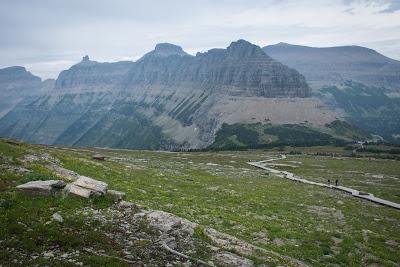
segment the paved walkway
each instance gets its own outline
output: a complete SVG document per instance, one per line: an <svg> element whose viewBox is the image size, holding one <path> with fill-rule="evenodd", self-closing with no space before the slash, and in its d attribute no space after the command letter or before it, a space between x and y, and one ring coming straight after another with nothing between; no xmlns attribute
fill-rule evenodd
<svg viewBox="0 0 400 267"><path fill-rule="evenodd" d="M268 172L280 177L290 179L290 180L307 184L330 188L346 192L350 194L355 197L364 199L380 204L398 209L400 209L400 204L386 200L376 197L372 194L360 191L350 188L342 186L337 186L325 184L323 183L310 181L294 175L294 174L286 171L282 171L278 170L268 167L268 163L274 161L284 159L287 157L285 155L281 155L280 158L272 158L267 160L256 162L248 162L248 164L268 171Z"/></svg>

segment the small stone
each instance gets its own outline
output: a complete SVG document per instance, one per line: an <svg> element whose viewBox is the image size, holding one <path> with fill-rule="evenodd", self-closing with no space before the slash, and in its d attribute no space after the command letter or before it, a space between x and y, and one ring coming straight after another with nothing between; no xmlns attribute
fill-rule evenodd
<svg viewBox="0 0 400 267"><path fill-rule="evenodd" d="M43 253L43 255L45 258L49 258L54 257L54 253L50 251L51 252L47 252Z"/></svg>
<svg viewBox="0 0 400 267"><path fill-rule="evenodd" d="M399 246L398 245L398 242L397 242L394 240L386 240L385 243L390 246L395 247Z"/></svg>
<svg viewBox="0 0 400 267"><path fill-rule="evenodd" d="M107 193L108 194L114 197L114 200L117 202L121 201L125 196L125 193L123 192L118 191L114 190L108 190Z"/></svg>
<svg viewBox="0 0 400 267"><path fill-rule="evenodd" d="M131 202L125 201L121 201L120 203L119 201L118 207L123 208L130 208L134 206L135 204Z"/></svg>
<svg viewBox="0 0 400 267"><path fill-rule="evenodd" d="M62 222L64 221L62 216L57 212L52 215L53 220L54 220L60 223L64 223Z"/></svg>

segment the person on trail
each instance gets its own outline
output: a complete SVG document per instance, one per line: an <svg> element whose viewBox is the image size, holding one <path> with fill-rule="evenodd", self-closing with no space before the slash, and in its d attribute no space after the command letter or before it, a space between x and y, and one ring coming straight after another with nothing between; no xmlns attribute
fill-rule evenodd
<svg viewBox="0 0 400 267"><path fill-rule="evenodd" d="M338 186L338 182L339 182L336 178L335 185Z"/></svg>
<svg viewBox="0 0 400 267"><path fill-rule="evenodd" d="M330 179L328 179L328 185L330 185Z"/></svg>

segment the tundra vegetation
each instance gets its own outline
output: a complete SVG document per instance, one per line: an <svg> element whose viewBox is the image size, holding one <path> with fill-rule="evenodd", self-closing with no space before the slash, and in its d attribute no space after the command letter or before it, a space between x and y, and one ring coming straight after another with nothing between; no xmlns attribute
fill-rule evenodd
<svg viewBox="0 0 400 267"><path fill-rule="evenodd" d="M50 158L58 159L62 167L107 183L110 189L126 192L126 200L148 209L166 211L198 224L193 233L194 258L207 262L210 258L209 246L216 242L206 233L209 228L225 233L263 249L315 266L397 266L400 261L400 214L399 210L378 205L335 190L296 183L266 173L247 164L248 161L261 161L285 152L288 158L273 163L286 164L275 168L285 169L311 180L324 181L338 179L341 183L395 202L400 202L400 166L399 161L374 157L378 154L364 150L359 152L339 147L284 148L279 149L207 152L166 152L79 148L32 145L0 139L0 265L40 265L49 264L53 266L78 265L105 266L130 266L129 262L121 260L125 246L115 240L124 233L117 229L114 220L118 219L119 213L106 213L114 204L110 197L86 199L54 197L32 197L16 192L15 187L28 181L58 179L53 172L46 167L48 159L44 157L36 161L25 160L34 155L46 155ZM144 222L136 225L132 233L144 236L135 241L132 257L150 265L163 265L176 259L166 252L157 251L154 237L155 233L151 226ZM281 259L250 257L255 264L281 265L286 263ZM105 160L101 161L91 158L95 154L105 155ZM53 219L55 212L62 216L63 223ZM87 248L93 249L100 253L91 253ZM177 251L183 244L177 244Z"/></svg>

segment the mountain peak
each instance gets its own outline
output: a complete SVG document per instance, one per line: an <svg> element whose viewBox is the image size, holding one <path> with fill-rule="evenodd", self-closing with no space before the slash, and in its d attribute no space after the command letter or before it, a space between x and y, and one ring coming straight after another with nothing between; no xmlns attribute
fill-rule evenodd
<svg viewBox="0 0 400 267"><path fill-rule="evenodd" d="M233 42L229 45L227 49L228 53L236 57L247 57L260 56L264 55L265 57L265 54L262 49L258 46L251 43L245 40L241 39L240 40Z"/></svg>
<svg viewBox="0 0 400 267"><path fill-rule="evenodd" d="M89 57L90 56L86 55L82 58L82 62L85 62L90 61Z"/></svg>
<svg viewBox="0 0 400 267"><path fill-rule="evenodd" d="M146 54L144 57L150 56L155 57L166 57L175 55L179 56L183 56L188 55L180 46L169 43L159 43L154 47L156 48L152 51Z"/></svg>
<svg viewBox="0 0 400 267"><path fill-rule="evenodd" d="M13 67L8 67L1 69L0 70L0 81L4 80L5 79L7 80L11 78L13 79L28 80L41 81L41 78L34 75L31 72L27 71L25 67L21 66L11 66Z"/></svg>
<svg viewBox="0 0 400 267"><path fill-rule="evenodd" d="M291 46L293 45L288 43L282 42L280 42L275 45L277 46Z"/></svg>
<svg viewBox="0 0 400 267"><path fill-rule="evenodd" d="M27 72L25 67L21 66L10 66L12 67L8 67L1 69L0 70L1 72L8 73L18 73L16 72L22 73Z"/></svg>
<svg viewBox="0 0 400 267"><path fill-rule="evenodd" d="M82 57L82 60L73 66L72 67L78 66L79 67L80 67L85 66L83 67L91 66L97 64L98 64L98 62L91 60L90 59L88 55L84 55L86 56Z"/></svg>

